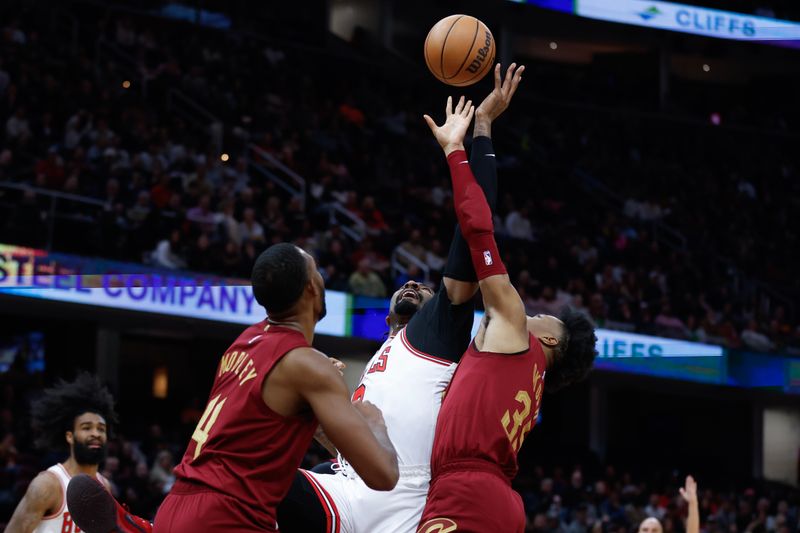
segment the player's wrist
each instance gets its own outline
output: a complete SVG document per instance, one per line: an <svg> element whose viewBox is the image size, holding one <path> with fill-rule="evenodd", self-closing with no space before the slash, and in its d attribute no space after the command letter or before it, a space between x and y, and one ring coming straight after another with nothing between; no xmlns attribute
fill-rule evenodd
<svg viewBox="0 0 800 533"><path fill-rule="evenodd" d="M476 121L483 120L487 120L490 122L492 121L494 117L486 110L476 109L475 114L475 119Z"/></svg>
<svg viewBox="0 0 800 533"><path fill-rule="evenodd" d="M446 157L450 156L453 152L460 151L458 150L464 151L465 149L463 142L454 143L450 142L452 143L447 143L442 146L444 152Z"/></svg>

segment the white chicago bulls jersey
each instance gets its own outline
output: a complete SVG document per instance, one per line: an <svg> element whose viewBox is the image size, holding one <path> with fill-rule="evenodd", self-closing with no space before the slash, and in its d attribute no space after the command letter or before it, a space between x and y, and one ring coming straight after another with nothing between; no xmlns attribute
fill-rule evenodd
<svg viewBox="0 0 800 533"><path fill-rule="evenodd" d="M385 342L366 366L359 386L354 393L353 398L367 400L374 404L382 411L388 434L396 450L401 473L417 470L428 473L436 424L444 392L451 380L456 367L454 362L423 353L410 345L404 329L399 333Z"/></svg>
<svg viewBox="0 0 800 533"><path fill-rule="evenodd" d="M61 505L59 510L52 514L43 517L39 525L33 531L33 533L77 533L82 531L78 526L73 523L72 519L67 507L66 498L66 492L69 481L71 477L64 467L59 463L47 469L47 472L51 473L59 480L61 487ZM98 481L104 482L101 475L97 474Z"/></svg>

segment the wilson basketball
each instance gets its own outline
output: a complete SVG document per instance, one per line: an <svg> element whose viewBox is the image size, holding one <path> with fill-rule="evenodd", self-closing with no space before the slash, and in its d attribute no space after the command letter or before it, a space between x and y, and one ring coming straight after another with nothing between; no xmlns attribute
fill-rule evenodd
<svg viewBox="0 0 800 533"><path fill-rule="evenodd" d="M437 22L429 32L424 44L424 53L427 66L433 75L442 82L454 86L469 86L481 80L492 68L495 56L495 43L492 33L484 23L474 17L467 15L451 15Z"/></svg>

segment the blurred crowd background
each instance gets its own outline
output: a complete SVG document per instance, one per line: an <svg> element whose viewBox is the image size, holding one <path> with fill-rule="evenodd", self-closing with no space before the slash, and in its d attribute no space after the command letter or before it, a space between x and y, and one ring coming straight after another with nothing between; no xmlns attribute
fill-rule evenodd
<svg viewBox="0 0 800 533"><path fill-rule="evenodd" d="M424 111L440 117L443 89L429 90L426 74L394 59L376 65L376 42L363 34L325 49L300 41L289 46L249 31L224 31L161 18L78 5L69 16L80 21L80 33L52 30L71 27L37 3L11 2L0 9L0 242L245 279L257 254L274 242L293 241L316 256L328 289L384 298L409 278L439 283L455 221L446 166L420 116ZM800 181L797 152L800 118L799 108L770 105L774 89L704 88L690 82L675 82L665 110L648 76L530 60L524 83L509 111L493 129L500 183L495 228L509 272L530 314L554 312L566 303L585 310L599 326L767 352L800 353L800 325L795 307L800 289L794 257L798 249ZM529 531L568 533L633 531L644 516L659 516L667 533L682 531L686 508L677 492L686 472L631 472L608 465L551 464L545 459L525 467L516 482L527 506ZM174 480L171 471L202 412L200 402L192 399L172 426L151 425L142 435L117 431L102 471L133 512L150 518ZM798 532L799 492L756 480L748 483L699 480L702 530L723 533ZM63 457L33 452L26 412L44 385L44 376L13 369L0 377L0 521L9 515L35 473ZM792 15L797 6L759 6L755 13ZM305 467L327 458L317 447L310 449ZM736 2L742 11L755 12L749 2ZM705 2L713 6L735 9L730 2ZM788 84L781 96L798 88Z"/></svg>

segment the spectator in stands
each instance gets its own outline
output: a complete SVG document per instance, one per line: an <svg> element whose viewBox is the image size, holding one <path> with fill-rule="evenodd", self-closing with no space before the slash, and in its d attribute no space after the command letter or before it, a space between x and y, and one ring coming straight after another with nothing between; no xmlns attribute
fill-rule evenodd
<svg viewBox="0 0 800 533"><path fill-rule="evenodd" d="M598 251L596 247L592 245L587 237L584 236L580 238L579 243L572 248L572 255L580 265L584 265L590 262L596 261L598 257Z"/></svg>
<svg viewBox="0 0 800 533"><path fill-rule="evenodd" d="M160 267L171 269L182 269L186 267L186 263L182 256L181 244L182 238L181 233L179 229L173 229L168 237L159 242L152 256L153 264Z"/></svg>
<svg viewBox="0 0 800 533"><path fill-rule="evenodd" d="M356 295L380 298L386 296L386 288L383 282L371 267L370 261L366 258L359 261L357 270L350 276L349 281L350 292Z"/></svg>
<svg viewBox="0 0 800 533"><path fill-rule="evenodd" d="M16 145L25 144L31 137L31 130L29 122L26 115L26 108L20 105L13 114L6 122L6 137L9 142Z"/></svg>
<svg viewBox="0 0 800 533"><path fill-rule="evenodd" d="M427 251L422 244L422 234L420 230L415 228L411 232L408 239L400 244L397 248L398 251L403 252L397 254L397 261L402 265L407 267L414 263L414 259L422 264L426 261Z"/></svg>
<svg viewBox="0 0 800 533"><path fill-rule="evenodd" d="M364 222L366 224L368 233L374 236L379 235L389 229L380 210L376 207L374 197L366 195L362 201L361 207L357 214Z"/></svg>
<svg viewBox="0 0 800 533"><path fill-rule="evenodd" d="M762 333L759 329L757 321L754 319L750 319L747 324L747 327L741 332L741 340L745 347L758 351L767 352L773 349L774 345L767 336Z"/></svg>
<svg viewBox="0 0 800 533"><path fill-rule="evenodd" d="M659 330L668 336L687 337L689 333L685 324L677 317L672 313L672 309L669 301L664 301L661 305L660 312L655 316L654 323L659 329Z"/></svg>
<svg viewBox="0 0 800 533"><path fill-rule="evenodd" d="M211 232L215 226L217 217L215 215L211 210L211 196L208 194L203 194L199 199L198 204L187 211L186 219L194 225L199 230L203 232Z"/></svg>
<svg viewBox="0 0 800 533"><path fill-rule="evenodd" d="M511 238L528 241L534 241L534 236L533 229L529 217L529 210L527 204L518 209L512 209L506 217L505 222L505 228L507 233Z"/></svg>
<svg viewBox="0 0 800 533"><path fill-rule="evenodd" d="M167 450L161 450L158 454L154 463L150 471L150 480L155 486L156 490L162 494L167 494L170 490L175 481L175 477L173 473L174 463L172 453Z"/></svg>
<svg viewBox="0 0 800 533"><path fill-rule="evenodd" d="M255 212L253 208L246 208L243 213L243 219L239 226L239 235L242 240L248 240L260 245L265 242L265 237L264 230L260 223L255 218Z"/></svg>

